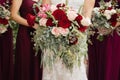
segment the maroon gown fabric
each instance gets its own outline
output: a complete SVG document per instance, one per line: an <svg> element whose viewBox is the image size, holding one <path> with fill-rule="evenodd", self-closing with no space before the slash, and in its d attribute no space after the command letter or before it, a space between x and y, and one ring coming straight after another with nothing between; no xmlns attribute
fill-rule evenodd
<svg viewBox="0 0 120 80"><path fill-rule="evenodd" d="M107 52L106 65L107 63L106 72L106 80L120 80L120 51L119 53L120 49L120 36L115 32L114 31L113 36L109 36L107 44L107 50L106 54Z"/></svg>
<svg viewBox="0 0 120 80"><path fill-rule="evenodd" d="M105 54L107 53L105 52L106 50L107 37L104 38L104 42L103 40L102 42L96 39L98 34L95 34L95 36L91 36L91 40L93 44L94 45L88 44L88 50L89 64L88 79L89 80L105 80L105 72L106 64L105 66L106 63L105 61L106 59L105 60L106 56ZM99 6L99 4L100 0L96 0L95 7ZM103 0L106 1L110 1L108 0Z"/></svg>
<svg viewBox="0 0 120 80"><path fill-rule="evenodd" d="M106 73L105 77L106 75L105 80L120 80L120 35L117 35L119 34L115 31L114 30L113 35L109 35L108 38L108 40L106 44L107 44L106 55L106 61L105 59L106 63L106 72L105 75ZM119 6L120 9L120 0L118 0Z"/></svg>
<svg viewBox="0 0 120 80"><path fill-rule="evenodd" d="M30 27L25 27L27 26L20 25L19 27L18 34L16 42L16 46L15 61L15 80L42 80L42 69L40 67L40 58L41 60L40 52L36 57L35 55L35 51L33 49L33 43L31 39L33 37L29 34L34 31L34 29ZM32 6L34 2L31 0L21 0L23 1L21 6L20 9L20 15L24 18L26 18L26 15L29 13L33 14L33 11Z"/></svg>
<svg viewBox="0 0 120 80"><path fill-rule="evenodd" d="M0 36L0 80L13 80L13 42L12 29L9 27L7 31L8 32L6 32L1 35ZM0 4L2 4L7 0L0 0Z"/></svg>

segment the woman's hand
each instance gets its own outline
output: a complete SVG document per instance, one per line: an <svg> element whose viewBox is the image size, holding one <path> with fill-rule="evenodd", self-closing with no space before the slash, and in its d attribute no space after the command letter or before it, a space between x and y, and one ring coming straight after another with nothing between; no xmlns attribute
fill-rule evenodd
<svg viewBox="0 0 120 80"><path fill-rule="evenodd" d="M116 26L114 27L116 27L120 26L120 21L118 22L117 22Z"/></svg>
<svg viewBox="0 0 120 80"><path fill-rule="evenodd" d="M29 27L29 24L28 24L26 19L22 17L18 14L23 1L24 0L18 0L20 1L16 0L12 0L11 11L11 18L18 23L26 26L27 27Z"/></svg>
<svg viewBox="0 0 120 80"><path fill-rule="evenodd" d="M33 25L35 26L31 26L35 29L36 29L40 26L36 23Z"/></svg>

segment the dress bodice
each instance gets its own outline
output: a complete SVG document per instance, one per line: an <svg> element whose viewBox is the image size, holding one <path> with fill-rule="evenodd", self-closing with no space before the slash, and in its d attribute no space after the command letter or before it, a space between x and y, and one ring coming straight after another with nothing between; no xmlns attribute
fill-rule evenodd
<svg viewBox="0 0 120 80"><path fill-rule="evenodd" d="M83 5L84 1L85 0L68 0L68 4L69 6L75 8L73 9L77 10ZM67 1L65 0L51 0L51 3L57 5L55 4L61 3L65 3Z"/></svg>
<svg viewBox="0 0 120 80"><path fill-rule="evenodd" d="M28 13L34 14L33 13L33 8L32 8L34 3L36 3L32 0L23 0L22 4L20 8L20 15L25 18Z"/></svg>

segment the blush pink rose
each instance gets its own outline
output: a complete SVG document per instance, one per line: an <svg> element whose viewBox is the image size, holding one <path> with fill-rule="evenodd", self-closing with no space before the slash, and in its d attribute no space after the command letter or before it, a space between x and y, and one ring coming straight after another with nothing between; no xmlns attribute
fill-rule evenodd
<svg viewBox="0 0 120 80"><path fill-rule="evenodd" d="M42 11L45 12L49 11L51 6L48 4L44 4L42 7Z"/></svg>
<svg viewBox="0 0 120 80"><path fill-rule="evenodd" d="M74 19L78 16L77 13L73 10L68 10L67 12L67 16L70 21L76 20Z"/></svg>
<svg viewBox="0 0 120 80"><path fill-rule="evenodd" d="M46 18L48 16L43 12L39 12L37 15L37 16L42 18Z"/></svg>
<svg viewBox="0 0 120 80"><path fill-rule="evenodd" d="M39 21L39 25L42 26L46 26L47 19L45 18L41 18Z"/></svg>
<svg viewBox="0 0 120 80"><path fill-rule="evenodd" d="M61 35L66 36L67 36L68 32L69 34L69 30L70 29L66 28L59 27L59 31Z"/></svg>
<svg viewBox="0 0 120 80"><path fill-rule="evenodd" d="M53 27L53 30L52 28L51 33L57 37L60 36L60 32L58 27Z"/></svg>

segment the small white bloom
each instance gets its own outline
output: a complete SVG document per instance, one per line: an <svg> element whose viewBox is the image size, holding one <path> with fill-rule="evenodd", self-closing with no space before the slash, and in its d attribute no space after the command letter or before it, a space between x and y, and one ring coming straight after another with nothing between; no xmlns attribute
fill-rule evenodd
<svg viewBox="0 0 120 80"><path fill-rule="evenodd" d="M111 2L106 2L105 6L111 7L111 5L112 7Z"/></svg>
<svg viewBox="0 0 120 80"><path fill-rule="evenodd" d="M47 19L45 18L41 18L39 21L39 25L42 26L46 26Z"/></svg>
<svg viewBox="0 0 120 80"><path fill-rule="evenodd" d="M108 21L111 17L111 15L105 15Z"/></svg>
<svg viewBox="0 0 120 80"><path fill-rule="evenodd" d="M75 20L75 19L78 15L77 14L74 10L68 10L67 13L68 19L71 21Z"/></svg>
<svg viewBox="0 0 120 80"><path fill-rule="evenodd" d="M3 27L1 28L0 29L0 33L5 33L7 30L7 28Z"/></svg>
<svg viewBox="0 0 120 80"><path fill-rule="evenodd" d="M99 7L95 7L93 10L93 11L98 12L99 11Z"/></svg>
<svg viewBox="0 0 120 80"><path fill-rule="evenodd" d="M90 26L92 24L90 18L87 17L87 18L82 17L84 18L81 20L81 24L84 26Z"/></svg>

